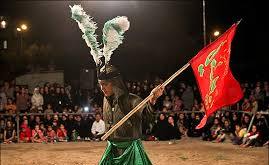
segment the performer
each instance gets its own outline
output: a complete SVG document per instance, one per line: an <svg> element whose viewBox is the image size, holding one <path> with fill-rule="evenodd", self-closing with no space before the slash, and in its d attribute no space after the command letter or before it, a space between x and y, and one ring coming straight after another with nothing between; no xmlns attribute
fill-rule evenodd
<svg viewBox="0 0 269 165"><path fill-rule="evenodd" d="M141 137L142 133L142 115L143 108L131 117L109 137L108 145L102 158L99 164L103 165L108 164L122 164L147 165L152 164L144 151L143 147L139 138ZM104 119L107 131L109 129L121 119L130 111L143 100L139 96L129 93L124 83L118 70L112 65L108 64L102 68L98 77L102 92L104 93L103 114ZM149 102L153 105L161 94L162 96L163 88L159 86L152 91L154 95ZM146 104L145 111L151 112L151 106Z"/></svg>
<svg viewBox="0 0 269 165"><path fill-rule="evenodd" d="M106 22L103 29L103 40L104 48L101 50L97 41L94 33L96 29L96 24L83 10L81 6L75 5L72 7L70 6L72 14L72 18L77 21L78 24L84 35L82 36L85 40L87 44L91 49L91 53L96 64L97 68L97 76L102 91L104 95L103 108L103 116L107 131L137 105L143 100L139 96L129 93L123 81L120 73L118 69L110 63L111 56L114 50L122 43L123 37L123 33L129 29L129 22L126 16L118 17ZM162 86L158 86L151 91L153 95L150 100L149 103L131 117L112 134L108 139L108 144L99 164L102 165L121 165L125 164L132 165L148 165L152 164L143 148L140 138L142 131L142 117L141 115L144 108L148 115L152 111L151 104L155 104L158 97L162 95L164 89Z"/></svg>

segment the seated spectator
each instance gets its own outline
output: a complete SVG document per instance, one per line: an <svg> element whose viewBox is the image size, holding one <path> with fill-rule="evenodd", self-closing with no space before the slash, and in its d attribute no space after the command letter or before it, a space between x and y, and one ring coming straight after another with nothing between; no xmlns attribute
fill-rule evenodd
<svg viewBox="0 0 269 165"><path fill-rule="evenodd" d="M46 142L46 140L41 130L40 129L39 125L35 125L35 127L32 131L32 142L35 143L42 143Z"/></svg>
<svg viewBox="0 0 269 165"><path fill-rule="evenodd" d="M47 114L45 117L44 122L45 126L52 125L53 119L52 120L52 115Z"/></svg>
<svg viewBox="0 0 269 165"><path fill-rule="evenodd" d="M200 111L201 107L201 103L200 105L196 99L194 101L194 105L193 105L191 110L194 111Z"/></svg>
<svg viewBox="0 0 269 165"><path fill-rule="evenodd" d="M242 111L251 112L252 106L251 108L251 103L250 103L248 98L244 98L244 100L241 106Z"/></svg>
<svg viewBox="0 0 269 165"><path fill-rule="evenodd" d="M87 115L82 115L81 126L81 130L80 137L86 140L90 140L91 135L91 131L88 131L91 129L92 125L95 120L91 118Z"/></svg>
<svg viewBox="0 0 269 165"><path fill-rule="evenodd" d="M54 118L52 122L52 127L55 132L57 132L58 129L60 125L58 118L58 116L56 115L54 115Z"/></svg>
<svg viewBox="0 0 269 165"><path fill-rule="evenodd" d="M60 126L57 130L57 138L59 142L67 142L68 138L67 136L67 132L63 124L60 124Z"/></svg>
<svg viewBox="0 0 269 165"><path fill-rule="evenodd" d="M19 137L20 138L19 141L21 143L27 143L31 141L31 130L26 124L22 124L21 127L21 129Z"/></svg>
<svg viewBox="0 0 269 165"><path fill-rule="evenodd" d="M50 143L56 142L57 136L54 130L53 130L51 125L48 125L47 132L47 141Z"/></svg>
<svg viewBox="0 0 269 165"><path fill-rule="evenodd" d="M214 124L213 125L210 129L210 138L209 136L208 141L211 141L216 139L220 133L220 132L222 128L218 118L215 118L214 120Z"/></svg>
<svg viewBox="0 0 269 165"><path fill-rule="evenodd" d="M35 88L33 94L31 98L32 107L31 108L31 112L36 112L34 113L38 112L42 112L43 108L42 109L43 103L43 97L39 92L39 88L37 88L39 87Z"/></svg>
<svg viewBox="0 0 269 165"><path fill-rule="evenodd" d="M35 127L35 116L32 114L31 114L28 122L31 129L34 129Z"/></svg>
<svg viewBox="0 0 269 165"><path fill-rule="evenodd" d="M255 121L255 125L259 128L260 136L261 134L260 138L262 141L262 143L264 143L269 140L269 127L268 123L269 121L267 117L265 116L267 115L257 114L256 117Z"/></svg>
<svg viewBox="0 0 269 165"><path fill-rule="evenodd" d="M224 126L223 127L220 131L220 134L217 136L216 141L218 142L222 142L228 137L230 137L231 130L231 126L229 120L225 120L224 122Z"/></svg>
<svg viewBox="0 0 269 165"><path fill-rule="evenodd" d="M13 126L11 121L7 121L7 123L6 127L4 131L4 144L8 144L14 142L15 140L15 128Z"/></svg>
<svg viewBox="0 0 269 165"><path fill-rule="evenodd" d="M247 114L243 114L242 118L243 120L242 121L242 125L246 125L244 126L248 127L250 123L250 116Z"/></svg>
<svg viewBox="0 0 269 165"><path fill-rule="evenodd" d="M51 104L47 104L47 109L43 112L46 114L52 114L53 112L53 110Z"/></svg>
<svg viewBox="0 0 269 165"><path fill-rule="evenodd" d="M5 122L4 119L1 119L0 122L0 142L3 142L4 138Z"/></svg>
<svg viewBox="0 0 269 165"><path fill-rule="evenodd" d="M81 135L83 135L82 128L82 124L81 117L82 116L79 115L75 116L75 122L74 120L75 123L74 128L78 135L77 134L77 139L75 140L80 140L81 139Z"/></svg>
<svg viewBox="0 0 269 165"><path fill-rule="evenodd" d="M16 112L17 107L16 106L12 99L10 98L8 98L7 101L7 103L5 107L6 113L15 114Z"/></svg>
<svg viewBox="0 0 269 165"><path fill-rule="evenodd" d="M167 134L168 140L175 139L180 139L181 137L179 130L179 129L175 123L174 122L174 118L171 116L168 117L168 121Z"/></svg>
<svg viewBox="0 0 269 165"><path fill-rule="evenodd" d="M70 140L72 140L72 137L71 139L73 130L75 130L75 125L74 127L75 124L74 117L71 113L69 116L68 114L68 119L65 127L67 131L67 136L71 138Z"/></svg>
<svg viewBox="0 0 269 165"><path fill-rule="evenodd" d="M78 131L75 129L73 129L70 135L70 141L76 141L80 140L80 137Z"/></svg>
<svg viewBox="0 0 269 165"><path fill-rule="evenodd" d="M238 115L235 113L232 114L231 125L236 126L234 125L239 124L240 121ZM233 127L233 132L235 130Z"/></svg>
<svg viewBox="0 0 269 165"><path fill-rule="evenodd" d="M259 144L260 133L259 132L257 129L256 125L252 125L252 129L251 132L248 133L244 135L243 141L241 145L239 145L243 147L256 146L261 146L261 144Z"/></svg>
<svg viewBox="0 0 269 165"><path fill-rule="evenodd" d="M152 131L152 135L158 139L159 140L167 140L168 138L166 132L166 131L168 127L168 122L164 113L160 113L157 123L153 126Z"/></svg>
<svg viewBox="0 0 269 165"><path fill-rule="evenodd" d="M43 124L43 121L41 121L40 116L36 116L35 119L35 125L39 125Z"/></svg>
<svg viewBox="0 0 269 165"><path fill-rule="evenodd" d="M95 116L95 121L93 123L91 130L93 136L93 140L99 141L102 136L104 135L105 131L105 124L103 120L102 121L101 116L98 112Z"/></svg>
<svg viewBox="0 0 269 165"><path fill-rule="evenodd" d="M247 131L247 128L243 127L240 126L240 124L236 124L235 127L235 129L232 139L231 139L233 144L236 145L241 145L242 143L243 138Z"/></svg>
<svg viewBox="0 0 269 165"><path fill-rule="evenodd" d="M220 125L223 126L226 119L225 115L224 117L222 112L221 114L220 121Z"/></svg>
<svg viewBox="0 0 269 165"><path fill-rule="evenodd" d="M44 137L45 136L46 138L47 134L47 130L42 122L40 125L40 129L42 132Z"/></svg>
<svg viewBox="0 0 269 165"><path fill-rule="evenodd" d="M60 124L62 124L66 127L64 128L67 128L68 122L68 118L67 120L68 115L67 114L63 114L61 119Z"/></svg>
<svg viewBox="0 0 269 165"><path fill-rule="evenodd" d="M187 119L186 121L184 113L180 113L179 116L179 118L177 122L178 127L181 134L181 135L186 136L187 136Z"/></svg>
<svg viewBox="0 0 269 165"><path fill-rule="evenodd" d="M190 116L192 116L191 120L188 120L189 124L189 129L188 127L187 135L190 137L200 137L202 134L202 130L200 129L196 129L196 127L200 122L201 119L200 118L199 114L192 113L192 115Z"/></svg>

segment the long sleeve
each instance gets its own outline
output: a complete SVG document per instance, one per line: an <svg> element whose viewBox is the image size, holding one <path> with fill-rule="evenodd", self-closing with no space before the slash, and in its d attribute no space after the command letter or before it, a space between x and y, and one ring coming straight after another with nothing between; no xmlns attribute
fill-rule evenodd
<svg viewBox="0 0 269 165"><path fill-rule="evenodd" d="M91 132L93 133L91 134L96 134L94 133L98 132L97 135L103 134L105 131L105 124L103 120L101 120L98 122L95 121L92 126Z"/></svg>
<svg viewBox="0 0 269 165"><path fill-rule="evenodd" d="M40 105L41 107L44 103L44 100L42 95L40 95Z"/></svg>
<svg viewBox="0 0 269 165"><path fill-rule="evenodd" d="M36 100L34 96L34 94L31 98L31 102L33 106L36 106Z"/></svg>
<svg viewBox="0 0 269 165"><path fill-rule="evenodd" d="M258 132L257 134L250 136L249 135L249 139L255 139L259 136Z"/></svg>
<svg viewBox="0 0 269 165"><path fill-rule="evenodd" d="M92 134L95 134L96 132L96 121L95 121L92 126L91 130Z"/></svg>
<svg viewBox="0 0 269 165"><path fill-rule="evenodd" d="M98 135L106 133L105 132L105 124L103 120L100 120L99 123L100 123L100 127L98 133Z"/></svg>

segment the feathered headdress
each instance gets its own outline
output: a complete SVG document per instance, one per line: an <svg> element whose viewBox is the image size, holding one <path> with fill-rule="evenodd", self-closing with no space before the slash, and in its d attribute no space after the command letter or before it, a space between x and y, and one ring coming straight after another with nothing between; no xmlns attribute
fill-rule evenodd
<svg viewBox="0 0 269 165"><path fill-rule="evenodd" d="M73 7L69 6L71 9L72 15L72 19L73 19L77 22L79 27L83 33L82 38L86 41L88 48L89 46L91 50L90 52L96 64L96 66L100 67L100 66L108 64L110 60L114 50L121 44L124 37L123 36L124 32L128 30L130 25L130 23L127 18L126 16L118 16L108 21L104 24L103 33L103 49L100 49L101 44L99 44L96 38L95 30L97 29L97 25L96 24L89 15L86 14L86 13L80 5L74 5ZM101 59L103 56L105 60L105 62L103 65Z"/></svg>

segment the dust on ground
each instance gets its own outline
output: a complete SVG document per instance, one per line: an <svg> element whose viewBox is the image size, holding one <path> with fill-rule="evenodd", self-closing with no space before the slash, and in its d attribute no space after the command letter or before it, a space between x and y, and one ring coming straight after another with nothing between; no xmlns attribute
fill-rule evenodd
<svg viewBox="0 0 269 165"><path fill-rule="evenodd" d="M143 143L145 149L150 159L154 165L221 165L235 165L239 164L250 165L268 165L268 147L246 148L241 148L230 143L215 143L202 141L199 139L194 139L187 138L177 141L170 145L168 141L157 141L153 142L145 141ZM107 142L69 142L67 143L45 144L35 144L31 143L25 144L1 144L1 158L0 156L1 165L96 165L101 158L106 146Z"/></svg>

